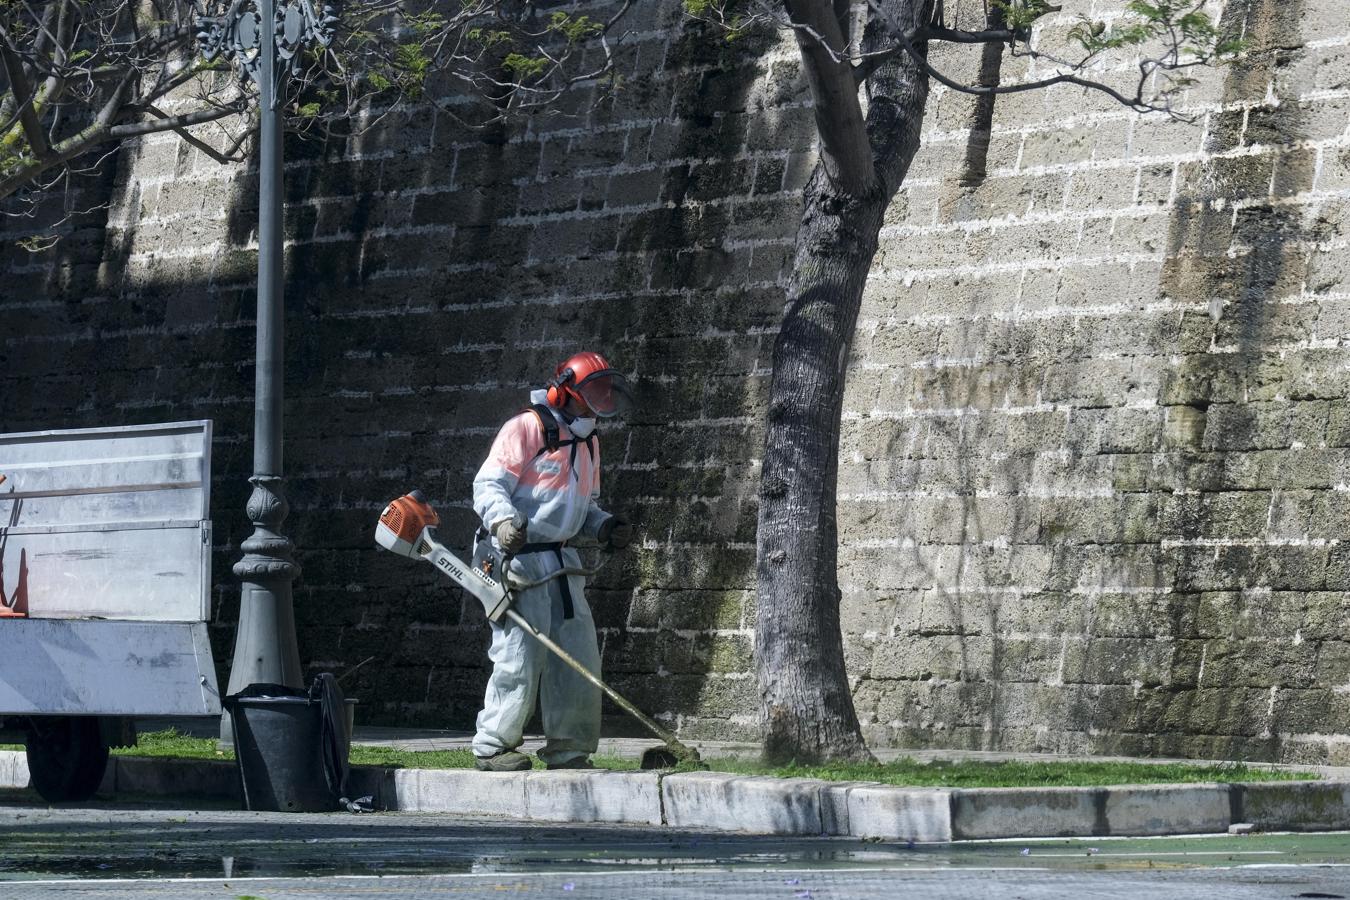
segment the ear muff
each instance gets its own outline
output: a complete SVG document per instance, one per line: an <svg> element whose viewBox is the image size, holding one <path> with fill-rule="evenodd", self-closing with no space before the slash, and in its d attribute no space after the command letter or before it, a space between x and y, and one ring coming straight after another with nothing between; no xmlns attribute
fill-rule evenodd
<svg viewBox="0 0 1350 900"><path fill-rule="evenodd" d="M570 382L574 377L574 371L570 368L566 368L548 383L546 397L547 404L555 408L561 408L565 405L567 396L563 386Z"/></svg>

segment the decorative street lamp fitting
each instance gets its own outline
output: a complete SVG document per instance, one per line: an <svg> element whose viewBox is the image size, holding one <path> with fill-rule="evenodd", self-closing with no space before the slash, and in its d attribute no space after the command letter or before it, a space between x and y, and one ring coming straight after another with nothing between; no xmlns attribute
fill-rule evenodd
<svg viewBox="0 0 1350 900"><path fill-rule="evenodd" d="M227 691L231 695L256 682L301 687L302 678L294 624L292 581L300 572L292 557L293 543L279 531L288 511L282 480L283 359L284 355L282 211L283 194L282 109L286 76L298 74L305 47L330 47L337 19L330 5L317 10L310 0L232 0L193 0L200 48L207 61L223 54L231 58L241 77L257 87L259 107L259 243L257 301L253 490L245 508L255 531L240 545L245 554L232 570L242 580L241 609ZM221 742L233 742L228 709L222 719Z"/></svg>
<svg viewBox="0 0 1350 900"><path fill-rule="evenodd" d="M215 0L194 0L193 9L196 14L197 38L202 55L208 62L223 53L231 57L241 77L254 83L259 89L261 98L271 108L276 108L284 91L283 78L288 75L298 75L301 67L300 51L307 46L330 47L333 39L338 18L332 5L325 4L318 11L310 0L294 0L280 4L258 0L236 0L226 3ZM262 22L270 18L274 23L276 57L279 61L269 85L261 71L263 60ZM263 91L266 83L271 92Z"/></svg>

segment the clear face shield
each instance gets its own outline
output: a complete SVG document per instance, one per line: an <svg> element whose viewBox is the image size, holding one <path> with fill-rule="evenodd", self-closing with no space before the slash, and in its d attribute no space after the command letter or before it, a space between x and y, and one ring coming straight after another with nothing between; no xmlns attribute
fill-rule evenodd
<svg viewBox="0 0 1350 900"><path fill-rule="evenodd" d="M623 375L612 369L607 369L591 374L572 388L599 418L612 418L628 412L633 406L632 394L627 382Z"/></svg>

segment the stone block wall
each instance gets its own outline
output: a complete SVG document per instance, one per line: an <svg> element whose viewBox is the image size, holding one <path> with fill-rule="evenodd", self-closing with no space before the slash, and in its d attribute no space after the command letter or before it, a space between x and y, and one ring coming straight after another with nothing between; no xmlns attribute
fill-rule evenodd
<svg viewBox="0 0 1350 900"><path fill-rule="evenodd" d="M558 111L507 131L471 132L428 105L396 113L349 143L287 142L287 354L285 466L291 513L285 525L304 571L294 590L301 655L307 670L356 671L343 685L361 700L363 721L465 727L482 704L488 630L480 609L434 571L373 549L373 523L387 501L419 486L439 508L450 545L467 549L474 527L470 482L497 429L576 349L600 347L639 384L639 409L622 427L602 431L603 501L637 521L642 545L610 562L589 590L610 680L637 703L691 733L747 737L754 732L754 686L750 671L758 417L781 294L777 284L792 240L799 188L811 165L812 131L798 94L793 56L766 40L731 47L683 21L679 3L649 3L630 12L618 56L625 89L605 101L589 86L567 95ZM2 416L4 431L195 418L214 419L215 655L222 669L230 659L239 588L229 571L251 529L243 514L251 465L257 181L249 166L224 167L171 134L126 147L104 179L86 181L70 207L112 206L76 220L53 251L33 256L11 245L27 224L5 222Z"/></svg>
<svg viewBox="0 0 1350 900"><path fill-rule="evenodd" d="M930 101L924 145L891 212L872 274L851 366L840 477L845 628L860 713L873 743L1257 759L1350 760L1350 656L1345 535L1349 511L1345 324L1350 295L1350 6L1342 0L1277 3L1227 3L1220 20L1243 29L1251 52L1244 64L1202 77L1177 104L1190 123L1133 114L1099 95L1066 86L997 98L983 153L974 98L936 88ZM1036 39L1049 47L1080 14L1110 19L1110 4L1074 4L1041 27ZM952 72L973 79L978 56L943 51L935 58ZM1035 79L1037 68L1005 58L1004 83Z"/></svg>
<svg viewBox="0 0 1350 900"><path fill-rule="evenodd" d="M850 367L840 474L841 578L849 669L869 740L890 744L1345 760L1350 671L1339 530L1345 496L1346 209L1350 202L1350 33L1345 0L1239 1L1223 10L1252 34L1254 55L1241 68L1203 75L1181 103L1193 124L1140 116L1069 88L1000 97L988 116L966 95L934 90L921 150L883 231ZM606 498L638 520L642 547L612 560L590 590L611 680L642 706L695 736L752 737L756 730L752 658L755 495L766 381L802 185L813 164L813 126L792 44L765 37L726 45L681 18L678 2L635 4L620 55L625 90L603 102L587 87L567 96L562 112L504 133L468 134L428 106L399 113L348 143L288 142L287 526L305 571L295 588L302 657L309 670L347 671L365 721L448 726L471 722L485 681L485 622L434 573L371 549L370 530L385 501L415 486L429 493L461 547L472 530L468 484L497 427L574 348L604 346L641 384L640 413L602 439ZM110 209L78 217L55 249L35 256L10 246L25 225L3 222L0 423L5 431L202 417L215 419L216 659L228 661L239 592L228 571L250 529L242 513L250 464L256 179L247 166L224 168L171 135L129 146L71 205L110 197ZM1053 43L1080 13L1111 17L1119 6L1075 3L1042 25L1037 39ZM970 77L979 48L934 51L944 70ZM1003 60L1005 83L1035 77L1022 60Z"/></svg>

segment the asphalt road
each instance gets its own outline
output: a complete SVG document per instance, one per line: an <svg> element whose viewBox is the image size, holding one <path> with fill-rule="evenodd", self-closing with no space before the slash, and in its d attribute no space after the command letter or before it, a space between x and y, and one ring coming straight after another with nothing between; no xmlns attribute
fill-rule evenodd
<svg viewBox="0 0 1350 900"><path fill-rule="evenodd" d="M784 900L839 898L1225 898L1350 898L1350 834L1118 840L1107 839L968 843L938 846L828 838L778 838L686 833L642 827L556 826L426 815L296 815L115 806L49 809L21 795L0 793L0 897L4 900L199 898L283 900L508 896L566 898L780 898Z"/></svg>

